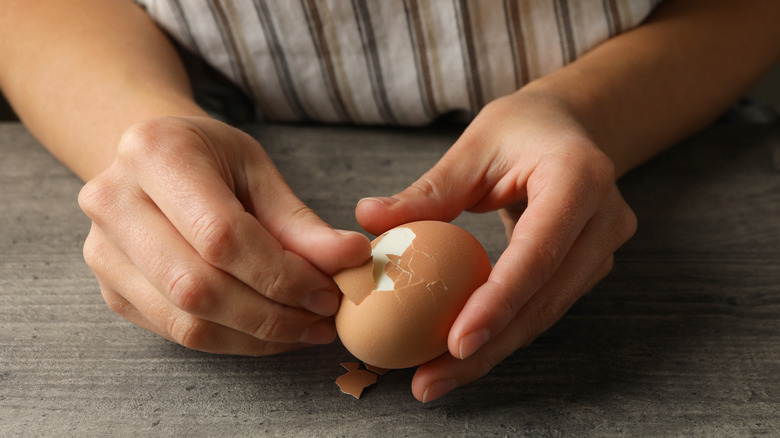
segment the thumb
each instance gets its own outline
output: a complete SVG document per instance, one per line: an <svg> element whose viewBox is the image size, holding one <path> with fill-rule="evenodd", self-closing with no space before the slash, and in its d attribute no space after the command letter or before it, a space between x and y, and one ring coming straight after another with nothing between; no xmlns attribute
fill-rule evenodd
<svg viewBox="0 0 780 438"><path fill-rule="evenodd" d="M353 231L335 229L324 221L314 212L295 197L287 201L278 212L273 221L273 233L285 249L289 250L303 257L327 275L332 276L344 269L362 264L371 256L370 240L363 234Z"/></svg>
<svg viewBox="0 0 780 438"><path fill-rule="evenodd" d="M258 172L251 190L251 212L279 243L283 248L301 256L327 275L331 276L346 268L361 265L371 256L371 247L368 237L358 232L335 229L324 221L298 198L268 158L255 168Z"/></svg>
<svg viewBox="0 0 780 438"><path fill-rule="evenodd" d="M436 220L449 222L454 219L463 211L476 204L489 190L485 181L486 167L476 160L467 156L455 148L451 148L437 164L404 190L390 197L369 197L360 200L356 207L356 217L360 225L369 232L376 235L401 224L419 220Z"/></svg>

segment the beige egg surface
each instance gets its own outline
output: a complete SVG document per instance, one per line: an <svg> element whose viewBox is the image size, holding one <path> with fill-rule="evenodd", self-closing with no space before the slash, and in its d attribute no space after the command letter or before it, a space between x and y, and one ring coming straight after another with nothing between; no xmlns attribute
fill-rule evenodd
<svg viewBox="0 0 780 438"><path fill-rule="evenodd" d="M408 368L430 361L447 351L447 337L450 328L471 294L487 280L491 267L488 255L477 239L465 230L453 224L436 221L421 221L405 224L389 230L372 241L372 257L363 265L342 271L333 278L344 294L340 308L335 317L336 326L341 342L354 356L367 364L388 369Z"/></svg>

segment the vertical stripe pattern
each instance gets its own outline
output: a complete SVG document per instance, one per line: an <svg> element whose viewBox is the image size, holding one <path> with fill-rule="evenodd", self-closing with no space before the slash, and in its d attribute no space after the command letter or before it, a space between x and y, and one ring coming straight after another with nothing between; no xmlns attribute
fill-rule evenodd
<svg viewBox="0 0 780 438"><path fill-rule="evenodd" d="M621 33L622 33L622 21L620 15L620 10L617 3L618 0L604 0L604 11L609 31L608 36L612 37Z"/></svg>
<svg viewBox="0 0 780 438"><path fill-rule="evenodd" d="M641 24L660 0L232 0L136 0L170 35L241 86L256 101L265 119L284 121L312 121L375 124L423 125L447 113L458 113L467 117L475 115L485 104L567 64L600 43Z"/></svg>
<svg viewBox="0 0 780 438"><path fill-rule="evenodd" d="M524 84L528 83L530 79L529 67L529 63L526 52L526 43L523 28L520 4L518 2L510 0L504 0L504 11L506 18L506 24L514 70L515 88L519 89Z"/></svg>
<svg viewBox="0 0 780 438"><path fill-rule="evenodd" d="M286 102L293 112L296 118L303 119L310 119L311 117L304 108L297 93L290 69L284 54L276 25L273 21L265 1L255 0L254 3L258 21L263 32L268 45L268 52L271 59L280 83L280 88L284 95Z"/></svg>
<svg viewBox="0 0 780 438"><path fill-rule="evenodd" d="M348 121L348 114L344 98L337 77L334 66L334 60L332 56L328 40L325 34L324 25L321 18L318 3L314 0L302 0L306 13L305 17L308 28L317 53L317 60L319 63L322 76L333 108L339 121Z"/></svg>
<svg viewBox="0 0 780 438"><path fill-rule="evenodd" d="M562 64L567 64L573 62L577 56L577 49L571 19L569 4L569 0L554 0L554 6L557 24L559 41L560 41L562 60Z"/></svg>
<svg viewBox="0 0 780 438"><path fill-rule="evenodd" d="M355 14L355 19L361 38L361 46L364 56L366 64L366 68L370 79L370 84L375 103L380 114L382 123L387 124L399 124L389 103L389 97L384 82L385 80L380 61L374 28L371 16L368 10L367 0L351 0Z"/></svg>
<svg viewBox="0 0 780 438"><path fill-rule="evenodd" d="M172 0L170 4L171 10L174 15L177 27L180 29L186 45L193 48L195 52L200 52L196 41L190 28L189 22L187 19L185 10L182 5L180 0Z"/></svg>
<svg viewBox="0 0 780 438"><path fill-rule="evenodd" d="M470 106L472 110L472 114L484 105L484 97L482 93L478 60L475 48L475 37L472 32L471 14L469 8L469 2L465 0L452 0L455 1L457 14L464 71L466 75L466 86L468 90Z"/></svg>
<svg viewBox="0 0 780 438"><path fill-rule="evenodd" d="M433 82L429 60L428 50L420 12L417 0L405 0L404 5L409 28L409 33L414 53L414 58L417 75L419 92L423 102L423 106L427 116L433 118L438 113L436 106L433 87Z"/></svg>

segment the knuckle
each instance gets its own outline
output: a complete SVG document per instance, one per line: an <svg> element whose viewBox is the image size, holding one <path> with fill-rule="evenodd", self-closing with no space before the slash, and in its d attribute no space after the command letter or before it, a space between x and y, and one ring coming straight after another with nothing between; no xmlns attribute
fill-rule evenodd
<svg viewBox="0 0 780 438"><path fill-rule="evenodd" d="M207 344L208 336L208 328L205 322L197 318L187 314L178 314L180 315L171 316L169 320L169 325L167 329L171 339L183 346L191 349L200 350L204 350Z"/></svg>
<svg viewBox="0 0 780 438"><path fill-rule="evenodd" d="M103 265L106 259L105 256L105 252L102 244L100 244L99 239L93 229L86 238L83 247L83 257L87 265L94 271L96 271L98 267Z"/></svg>
<svg viewBox="0 0 780 438"><path fill-rule="evenodd" d="M290 214L290 219L294 221L301 220L316 219L320 219L313 210L305 205L301 205L293 211L291 215Z"/></svg>
<svg viewBox="0 0 780 438"><path fill-rule="evenodd" d="M495 308L500 310L499 318L508 322L519 312L523 302L521 293L517 290L510 290L503 293L498 293L493 296L490 303L484 303L483 305L485 309Z"/></svg>
<svg viewBox="0 0 780 438"><path fill-rule="evenodd" d="M476 374L475 378L478 378L487 374L501 362L501 358L498 357L494 354L487 353L481 356L476 365Z"/></svg>
<svg viewBox="0 0 780 438"><path fill-rule="evenodd" d="M530 244L530 252L531 250L534 262L532 266L532 271L531 275L535 278L538 284L542 284L546 279L550 278L558 267L563 256L564 251L560 244L553 240L542 240Z"/></svg>
<svg viewBox="0 0 780 438"><path fill-rule="evenodd" d="M169 145L166 144L166 138L170 138L170 134L176 125L172 122L174 119L170 117L160 117L136 123L124 131L117 146L117 154L119 157L133 159L140 157L156 156L163 152Z"/></svg>
<svg viewBox="0 0 780 438"><path fill-rule="evenodd" d="M262 318L251 328L250 333L255 337L262 340L271 341L279 339L283 331L283 324L281 315L273 313L269 313Z"/></svg>
<svg viewBox="0 0 780 438"><path fill-rule="evenodd" d="M567 181L573 199L594 199L602 197L610 188L615 186L616 172L614 162L603 152L591 144L587 144L580 147L576 147L564 152L559 151L552 154L549 161L545 161L540 167L548 177Z"/></svg>
<svg viewBox="0 0 780 438"><path fill-rule="evenodd" d="M591 151L591 155L588 161L591 179L599 185L603 186L607 185L610 186L614 184L616 173L614 162L605 154L600 149L592 148Z"/></svg>
<svg viewBox="0 0 780 438"><path fill-rule="evenodd" d="M605 232L607 232L607 241L611 242L615 248L619 247L630 239L636 232L638 225L638 220L636 215L627 203L622 198L616 188L614 194L617 201L613 202L604 222L604 226L608 228Z"/></svg>
<svg viewBox="0 0 780 438"><path fill-rule="evenodd" d="M465 206L460 206L456 199L458 195L454 195L450 192L457 189L444 183L441 169L437 169L428 172L415 181L406 189L401 193L403 197L415 198L427 200L426 215L430 219L434 219L444 221L449 221L459 214ZM472 211L485 211L475 207ZM451 202L454 198L455 203Z"/></svg>
<svg viewBox="0 0 780 438"><path fill-rule="evenodd" d="M584 285L580 285L576 288L580 290L577 294L574 290L563 290L551 293L548 296L543 307L541 326L540 333L550 327L559 319L560 319L578 297L585 293L581 289Z"/></svg>
<svg viewBox="0 0 780 438"><path fill-rule="evenodd" d="M184 155L191 153L193 149L207 149L212 146L208 138L198 127L184 119L173 116L163 116L135 123L124 131L117 145L117 160L131 167L140 169L152 163L161 163L167 165L179 165Z"/></svg>
<svg viewBox="0 0 780 438"><path fill-rule="evenodd" d="M202 278L189 269L182 273L168 274L171 279L168 284L168 295L171 302L180 309L188 313L195 314L203 314L207 309L211 307L211 298Z"/></svg>
<svg viewBox="0 0 780 438"><path fill-rule="evenodd" d="M282 296L288 291L289 291L293 281L293 279L289 271L283 263L269 275L265 276L260 282L261 286L260 292L266 297L274 301L279 301Z"/></svg>
<svg viewBox="0 0 780 438"><path fill-rule="evenodd" d="M157 121L145 121L134 124L124 131L117 145L117 153L118 157L127 158L131 158L139 156L145 156L153 153L162 140L162 135Z"/></svg>
<svg viewBox="0 0 780 438"><path fill-rule="evenodd" d="M526 333L528 345L545 331L554 325L563 315L574 302L568 294L559 292L549 294L535 313L533 317L533 321L530 325L530 331Z"/></svg>
<svg viewBox="0 0 780 438"><path fill-rule="evenodd" d="M80 207L88 217L94 221L106 215L112 210L112 206L115 205L117 198L117 187L105 178L99 176L89 181L83 186L78 195L78 203Z"/></svg>
<svg viewBox="0 0 780 438"><path fill-rule="evenodd" d="M233 247L235 243L234 228L230 220L214 212L204 212L193 222L192 231L197 249L202 258L212 265L220 267L228 265L232 261Z"/></svg>
<svg viewBox="0 0 780 438"><path fill-rule="evenodd" d="M621 244L624 243L634 235L638 226L638 220L636 215L632 209L628 205L624 205L624 208L621 209L620 216L618 222L618 229L616 233L621 241Z"/></svg>
<svg viewBox="0 0 780 438"><path fill-rule="evenodd" d="M517 348L518 350L527 348L534 342L535 338L534 336L524 332L517 338L516 345L517 343Z"/></svg>
<svg viewBox="0 0 780 438"><path fill-rule="evenodd" d="M108 308L117 314L123 316L127 313L129 302L117 293L101 285L100 290L101 290L101 294Z"/></svg>
<svg viewBox="0 0 780 438"><path fill-rule="evenodd" d="M435 181L432 180L430 176L424 175L414 182L408 189L426 198L439 198L439 193L438 186Z"/></svg>
<svg viewBox="0 0 780 438"><path fill-rule="evenodd" d="M301 229L300 224L310 223L321 220L317 214L310 208L304 204L298 206L287 215L285 220L277 227L278 229L277 234L279 237L280 242L289 242L295 240L296 234L300 232Z"/></svg>
<svg viewBox="0 0 780 438"><path fill-rule="evenodd" d="M598 275L598 279L600 280L604 278L611 273L614 267L614 255L610 255L602 266L601 270Z"/></svg>

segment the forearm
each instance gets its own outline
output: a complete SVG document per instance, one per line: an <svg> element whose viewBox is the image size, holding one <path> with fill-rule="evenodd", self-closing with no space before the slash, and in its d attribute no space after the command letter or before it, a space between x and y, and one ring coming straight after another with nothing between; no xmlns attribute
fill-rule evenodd
<svg viewBox="0 0 780 438"><path fill-rule="evenodd" d="M568 66L527 86L523 92L537 92L560 99L582 120L593 138L615 163L617 175L622 175L666 147L679 141L712 121L772 65L780 55L780 27L775 23L780 14L780 1L756 1L735 3L727 0L668 0L640 27L607 41Z"/></svg>
<svg viewBox="0 0 780 438"><path fill-rule="evenodd" d="M118 140L127 127L138 121L164 115L205 115L193 101L187 76L175 49L167 38L140 8L131 2L122 0L34 1L0 1L0 87L28 129L59 159L86 181L104 169L113 161Z"/></svg>

